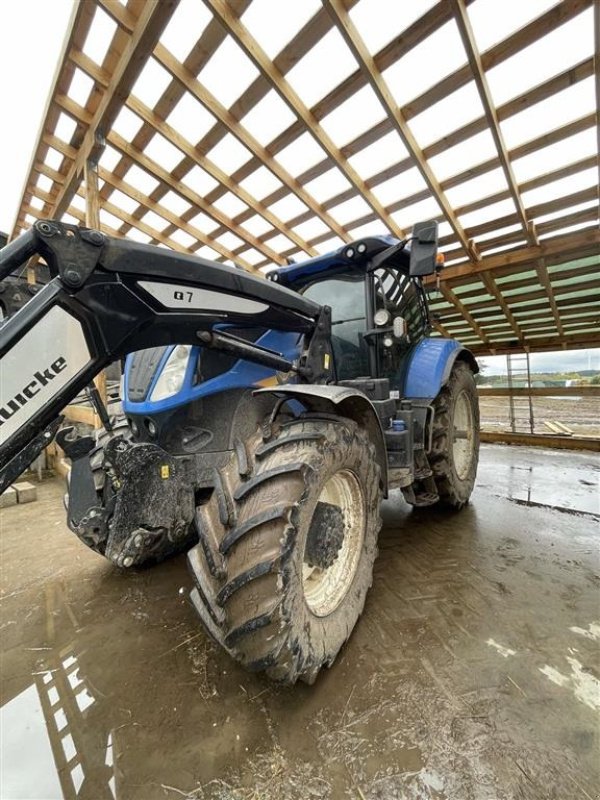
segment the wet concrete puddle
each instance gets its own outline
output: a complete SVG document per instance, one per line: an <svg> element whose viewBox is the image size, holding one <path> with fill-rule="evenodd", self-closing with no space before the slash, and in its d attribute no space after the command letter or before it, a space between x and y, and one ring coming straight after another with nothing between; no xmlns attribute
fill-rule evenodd
<svg viewBox="0 0 600 800"><path fill-rule="evenodd" d="M219 799L356 798L360 800L522 800L596 798L600 789L600 637L597 460L586 454L482 447L482 463L472 504L459 514L447 515L436 510L412 511L396 495L383 506L384 523L374 581L363 618L335 665L311 687L281 688L241 670L207 639L179 588L190 586L183 557L145 571L121 573L84 548L65 527L60 480L41 483L37 503L2 511L2 593L0 597L2 778L0 795L4 800L78 798L90 800ZM554 504L570 512L558 514L543 506Z"/></svg>

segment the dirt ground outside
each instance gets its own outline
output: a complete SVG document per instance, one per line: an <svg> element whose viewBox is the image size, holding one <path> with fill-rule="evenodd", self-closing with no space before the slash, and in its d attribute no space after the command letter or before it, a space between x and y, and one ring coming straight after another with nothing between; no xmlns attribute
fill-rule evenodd
<svg viewBox="0 0 600 800"><path fill-rule="evenodd" d="M534 432L539 434L552 432L544 423L557 421L570 428L575 435L600 436L600 399L593 397L532 397L534 424ZM510 431L509 410L509 398L483 396L479 398L482 431ZM517 429L521 431L528 430L525 424L528 417L528 401L524 396L514 399L516 417L520 423Z"/></svg>

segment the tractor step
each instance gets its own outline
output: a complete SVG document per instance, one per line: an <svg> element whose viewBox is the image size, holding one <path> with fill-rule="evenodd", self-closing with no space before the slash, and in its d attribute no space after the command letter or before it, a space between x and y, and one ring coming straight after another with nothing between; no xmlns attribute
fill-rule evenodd
<svg viewBox="0 0 600 800"><path fill-rule="evenodd" d="M426 468L421 470L414 473L414 480L422 480L430 477L434 474L431 469Z"/></svg>
<svg viewBox="0 0 600 800"><path fill-rule="evenodd" d="M433 505L438 502L440 496L436 493L424 493L420 494L416 494L415 499L413 505L417 507L424 507Z"/></svg>

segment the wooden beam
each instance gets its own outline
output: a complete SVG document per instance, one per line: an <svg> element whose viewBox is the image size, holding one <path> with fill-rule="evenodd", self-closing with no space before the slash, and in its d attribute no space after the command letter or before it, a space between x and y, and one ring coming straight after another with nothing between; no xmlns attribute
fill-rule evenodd
<svg viewBox="0 0 600 800"><path fill-rule="evenodd" d="M600 386L590 385L584 385L580 386L556 386L523 388L517 387L508 388L500 387L486 387L478 386L477 391L480 396L491 396L506 397L511 396L519 397L523 396L542 397L546 396L567 397L596 397L600 398Z"/></svg>
<svg viewBox="0 0 600 800"><path fill-rule="evenodd" d="M594 4L594 62L596 111L595 109L596 123L597 148L598 162L598 197L600 206L600 2L596 1Z"/></svg>
<svg viewBox="0 0 600 800"><path fill-rule="evenodd" d="M226 259L238 264L247 270L254 273L256 269L241 256L235 254L219 242L214 240L189 223L181 221L174 213L157 203L153 203L147 207L179 229L187 233L198 241L198 243L212 248ZM113 187L140 204L148 201L141 192L123 180L101 167L99 176ZM144 231L142 221L122 212L122 216L115 214L119 219L155 238L156 230L148 228ZM173 248L176 244L173 239L168 239L168 246ZM195 248L185 248L185 252L194 252ZM111 209L117 207L110 203ZM263 274L257 271L258 276Z"/></svg>
<svg viewBox="0 0 600 800"><path fill-rule="evenodd" d="M345 229L326 212L322 208L297 180L290 175L276 160L268 150L254 138L232 114L197 80L196 76L188 72L160 43L155 49L155 57L168 72L180 81L195 98L203 105L251 152L294 194L301 200L337 235L345 242L349 242L350 238Z"/></svg>
<svg viewBox="0 0 600 800"><path fill-rule="evenodd" d="M600 230L596 227L546 239L534 246L524 247L502 253L484 257L476 265L464 264L446 267L439 275L442 283L455 279L505 267L533 265L538 258L558 255L566 257L577 255L580 250L584 249L588 252L600 253ZM432 276L425 279L425 285L435 284L436 278Z"/></svg>
<svg viewBox="0 0 600 800"><path fill-rule="evenodd" d="M465 251L473 261L478 261L478 253L469 240L447 198L409 127L388 86L355 25L354 25L342 0L323 0L324 6L328 11L367 80L384 108L394 127L445 217L451 226Z"/></svg>
<svg viewBox="0 0 600 800"><path fill-rule="evenodd" d="M496 283L493 277L490 273L481 273L480 277L487 290L496 300L502 310L521 346L525 346L524 336L522 331L514 317L505 299L500 292Z"/></svg>
<svg viewBox="0 0 600 800"><path fill-rule="evenodd" d="M554 435L480 431L480 441L484 443L500 443L513 445L545 447L556 449L581 450L595 452L600 452L600 438L576 436L564 436Z"/></svg>
<svg viewBox="0 0 600 800"><path fill-rule="evenodd" d="M321 126L318 121L289 83L228 5L222 0L204 0L206 4L228 32L268 80L273 88L319 143L325 151L355 188L358 196L366 201L394 235L404 239L404 232L394 221L377 198L373 194L361 176L344 157L341 151Z"/></svg>
<svg viewBox="0 0 600 800"><path fill-rule="evenodd" d="M85 217L85 226L96 230L100 230L100 214L98 180L98 169L97 164L87 159L84 164L85 202L86 200ZM106 405L107 397L106 374L103 369L94 379L94 383L99 393L101 400ZM103 426L100 420L96 419L95 424L96 429Z"/></svg>
<svg viewBox="0 0 600 800"><path fill-rule="evenodd" d="M535 338L530 338L528 345L529 352L548 352L563 349L578 349L600 347L600 332L596 331L594 333L574 334L567 334L560 341L556 336ZM493 341L493 348L475 343L469 346L473 353L478 356L489 355L503 355L517 352L521 352L518 347L512 346L507 341Z"/></svg>
<svg viewBox="0 0 600 800"><path fill-rule="evenodd" d="M79 405L70 405L65 407L61 413L70 421L84 423L96 428L102 427L102 424L99 419L93 408L91 407Z"/></svg>
<svg viewBox="0 0 600 800"><path fill-rule="evenodd" d="M499 161L507 182L510 194L517 210L517 215L529 243L534 245L538 243L534 228L530 226L509 157L508 152L501 129L498 115L490 90L464 0L450 0L454 13L455 19L467 56L484 110L485 117L497 150Z"/></svg>
<svg viewBox="0 0 600 800"><path fill-rule="evenodd" d="M440 288L446 300L458 310L462 316L469 324L481 341L491 349L494 347L484 331L457 296L447 284L440 284Z"/></svg>
<svg viewBox="0 0 600 800"><path fill-rule="evenodd" d="M143 69L147 61L148 53L152 51L178 4L178 0L161 0L160 3L142 3L140 14L129 41L111 77L111 82L100 102L77 153L76 157L67 174L65 181L58 194L52 213L56 218L60 218L68 206L81 180L85 163L89 159L95 160L99 156L103 146L102 141L107 134L116 118L123 103Z"/></svg>

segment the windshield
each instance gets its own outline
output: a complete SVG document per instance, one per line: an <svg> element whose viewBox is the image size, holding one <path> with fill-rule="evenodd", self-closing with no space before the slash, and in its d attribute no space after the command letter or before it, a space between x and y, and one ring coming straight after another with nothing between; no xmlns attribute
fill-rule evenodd
<svg viewBox="0 0 600 800"><path fill-rule="evenodd" d="M332 344L338 380L350 379L369 374L368 357L368 347L362 336L366 329L365 302L365 283L364 274L353 278L339 277L316 282L307 287L303 294L310 299L322 305L329 305L332 310Z"/></svg>

